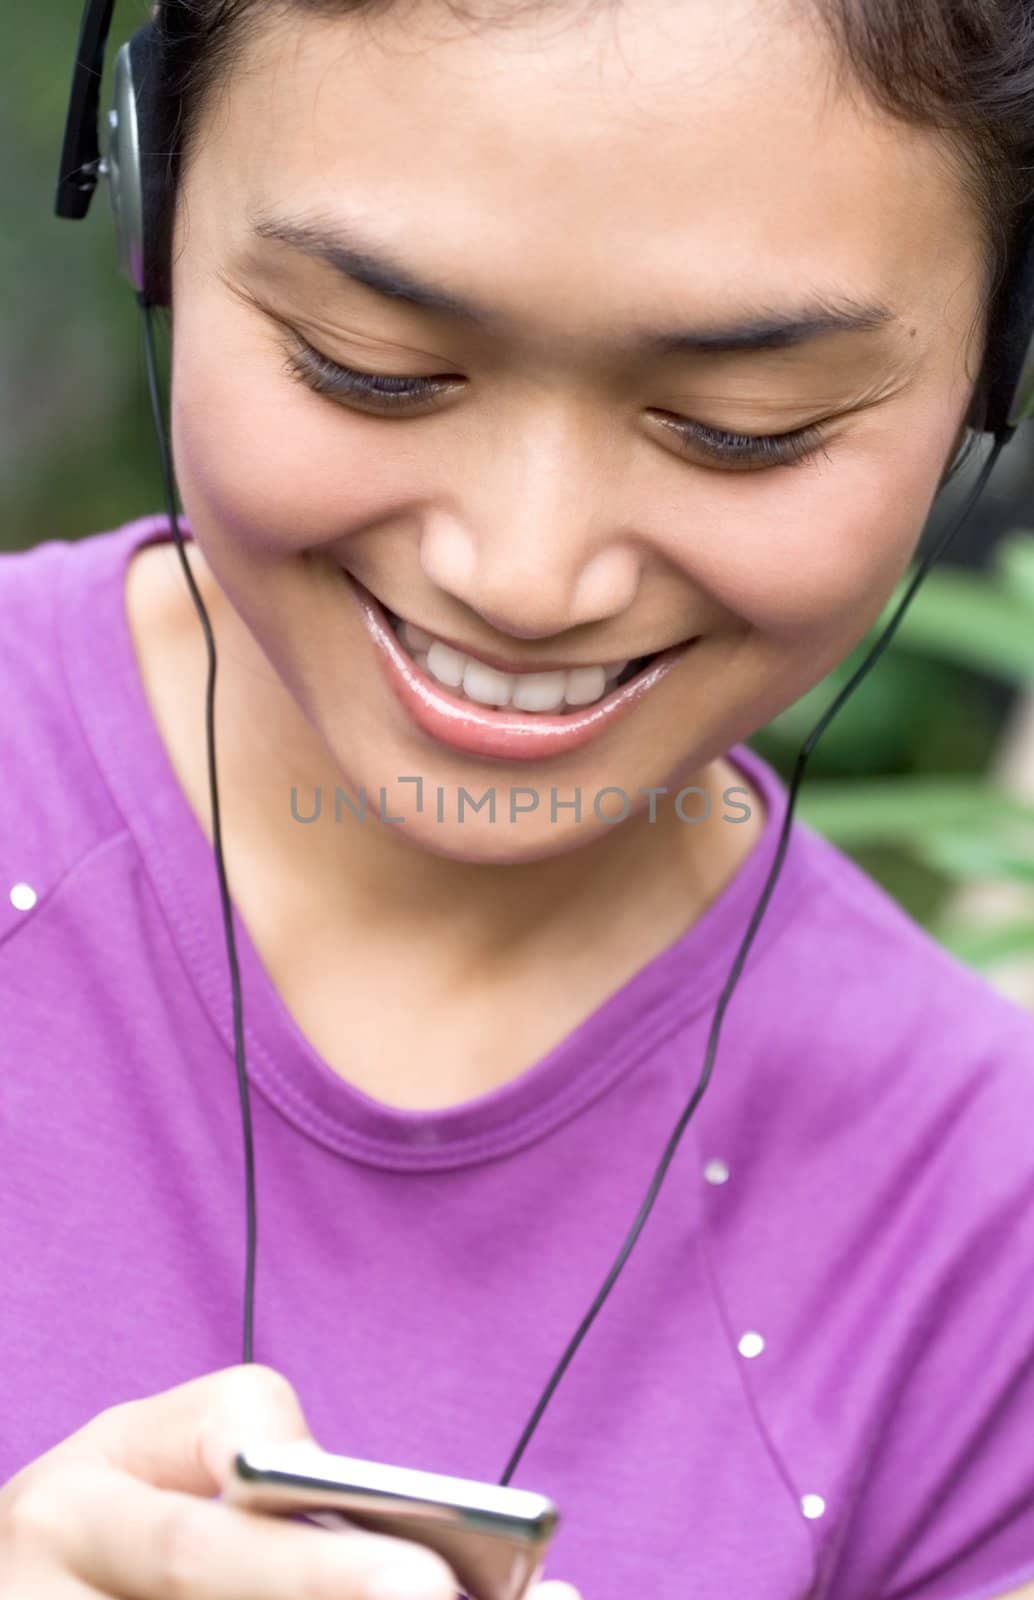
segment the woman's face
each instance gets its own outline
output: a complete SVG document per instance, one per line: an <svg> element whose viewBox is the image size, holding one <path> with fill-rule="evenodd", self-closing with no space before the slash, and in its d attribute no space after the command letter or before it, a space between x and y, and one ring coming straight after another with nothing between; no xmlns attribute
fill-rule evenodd
<svg viewBox="0 0 1034 1600"><path fill-rule="evenodd" d="M617 788L642 813L651 788L674 793L817 682L870 628L909 561L965 414L981 354L982 231L935 136L891 123L834 90L828 45L813 25L753 3L607 4L505 27L464 28L431 0L367 21L296 14L254 38L227 91L213 99L180 195L174 257L173 434L182 504L217 583L331 757L342 786L406 817L409 842L460 859L518 861L558 853L597 835L626 802L598 792ZM696 641L614 719L612 676L584 738L541 737L541 713L494 710L487 734L449 706L428 711L426 654L412 644L420 704L395 687L361 606L361 591L453 649L432 651L432 666L467 673L466 655L552 676L569 700L598 694L606 673L556 678L564 669L605 667ZM815 427L817 442L803 459L713 442L711 432L770 436ZM882 305L886 317L757 337L757 327L815 317L825 309ZM333 364L394 381L395 403L334 392ZM288 352L308 346L326 359L311 388L287 370ZM475 799L494 789L498 812L458 810L458 790ZM403 276L450 301L398 293ZM532 730L501 741L500 721Z"/></svg>

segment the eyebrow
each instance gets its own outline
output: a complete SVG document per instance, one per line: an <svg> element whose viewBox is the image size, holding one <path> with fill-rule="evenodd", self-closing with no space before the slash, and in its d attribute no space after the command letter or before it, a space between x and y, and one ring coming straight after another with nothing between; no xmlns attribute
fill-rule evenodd
<svg viewBox="0 0 1034 1600"><path fill-rule="evenodd" d="M459 319L488 332L505 330L509 320L498 310L420 278L391 251L372 241L363 239L354 224L339 218L329 222L320 216L292 217L265 212L251 218L253 236L278 241L330 266L335 272L380 294L441 315ZM900 320L898 313L877 299L862 300L836 291L811 293L803 303L784 308L756 304L734 321L721 326L639 329L630 343L646 354L660 355L770 350L794 346L828 333L876 331Z"/></svg>

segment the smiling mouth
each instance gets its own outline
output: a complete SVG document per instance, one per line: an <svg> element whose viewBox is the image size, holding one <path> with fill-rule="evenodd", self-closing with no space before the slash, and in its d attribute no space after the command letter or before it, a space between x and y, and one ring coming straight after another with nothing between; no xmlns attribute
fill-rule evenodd
<svg viewBox="0 0 1034 1600"><path fill-rule="evenodd" d="M534 714L573 715L610 696L644 672L664 651L654 651L619 665L587 664L565 668L530 668L523 672L498 670L471 653L454 648L393 612L382 600L377 601L401 648L415 664L442 688L465 701L469 699L488 707L494 703ZM487 689L487 698L471 683L474 693L467 693L466 663L479 677L481 691ZM523 704L513 705L513 693L533 696ZM435 653L430 663L429 652L433 649Z"/></svg>
<svg viewBox="0 0 1034 1600"><path fill-rule="evenodd" d="M609 732L643 703L703 640L702 634L632 661L625 660L519 673L501 671L400 617L342 567L340 575L358 603L360 615L389 688L415 727L437 743L479 758L514 762L546 760L569 755Z"/></svg>

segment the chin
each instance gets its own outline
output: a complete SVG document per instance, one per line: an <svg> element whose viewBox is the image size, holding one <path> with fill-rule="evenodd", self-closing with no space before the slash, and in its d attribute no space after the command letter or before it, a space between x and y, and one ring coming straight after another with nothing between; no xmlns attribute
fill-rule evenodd
<svg viewBox="0 0 1034 1600"><path fill-rule="evenodd" d="M365 807L361 806L362 785L342 789L336 799L324 793L318 824L389 832L402 844L446 859L473 864L514 865L560 856L594 841L614 826L597 821L590 802L579 823L572 813L550 820L549 787L519 783L516 777L502 776L455 785L424 779L421 810L415 783L396 783L383 793L379 785L365 785ZM530 791L544 795L540 807L528 812L518 809L530 803ZM473 803L495 794L494 820L489 798L475 811ZM300 808L313 807L312 795L299 801ZM516 814L511 819L511 790Z"/></svg>

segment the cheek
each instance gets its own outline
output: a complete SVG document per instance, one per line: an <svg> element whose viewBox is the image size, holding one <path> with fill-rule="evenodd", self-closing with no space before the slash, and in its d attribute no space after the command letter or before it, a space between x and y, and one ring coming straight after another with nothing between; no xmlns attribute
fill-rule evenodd
<svg viewBox="0 0 1034 1600"><path fill-rule="evenodd" d="M687 517L693 530L690 544L683 535L672 548L673 559L694 584L719 602L737 623L746 623L776 646L822 651L826 642L837 640L842 656L867 632L908 565L930 510L942 457L927 442L907 455L901 448L848 455L852 447L843 442L839 458L831 447L830 461L757 475L754 482L725 484L708 512Z"/></svg>
<svg viewBox="0 0 1034 1600"><path fill-rule="evenodd" d="M270 561L341 540L350 530L406 511L406 495L397 452L380 448L369 420L338 411L282 372L285 355L275 347L256 353L253 338L247 356L237 356L209 337L192 337L190 328L177 328L173 351L171 421L176 474L187 516L196 528L232 541L252 559Z"/></svg>

